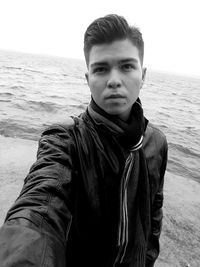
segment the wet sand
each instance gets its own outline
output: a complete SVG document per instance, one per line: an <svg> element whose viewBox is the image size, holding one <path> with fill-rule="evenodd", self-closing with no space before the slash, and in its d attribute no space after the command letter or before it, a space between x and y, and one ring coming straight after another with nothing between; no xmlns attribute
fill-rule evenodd
<svg viewBox="0 0 200 267"><path fill-rule="evenodd" d="M200 267L200 184L192 180L188 179L166 172L164 193L165 197L164 206L164 211L163 230L161 236L161 253L154 267ZM38 143L34 141L14 138L7 138L0 136L0 225L2 225L7 211L19 194L25 178L32 164L35 160Z"/></svg>

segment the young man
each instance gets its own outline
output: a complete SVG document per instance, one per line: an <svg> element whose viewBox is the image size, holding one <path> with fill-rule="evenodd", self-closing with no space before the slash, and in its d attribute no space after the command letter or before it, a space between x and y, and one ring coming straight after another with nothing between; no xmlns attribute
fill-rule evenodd
<svg viewBox="0 0 200 267"><path fill-rule="evenodd" d="M153 266L159 252L159 238L161 229L163 194L163 182L167 159L167 144L165 136L148 122L144 115L139 95L145 76L145 71L143 67L143 53L144 47L141 33L137 28L129 26L124 18L116 15L108 15L93 22L88 28L84 37L84 50L88 71L86 77L91 93L91 102L85 112L68 123L52 126L44 132L40 140L36 163L31 167L30 172L26 178L21 194L7 214L6 220L0 232L0 267L23 266L73 267L82 266L93 267L132 266L138 267Z"/></svg>

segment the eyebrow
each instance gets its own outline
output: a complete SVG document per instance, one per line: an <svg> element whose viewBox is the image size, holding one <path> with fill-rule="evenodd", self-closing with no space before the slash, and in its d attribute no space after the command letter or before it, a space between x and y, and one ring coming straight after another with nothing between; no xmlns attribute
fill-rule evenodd
<svg viewBox="0 0 200 267"><path fill-rule="evenodd" d="M95 62L91 64L91 67L102 66L108 65L108 63L106 62L101 61L103 62Z"/></svg>
<svg viewBox="0 0 200 267"><path fill-rule="evenodd" d="M107 61L98 61L100 62L95 62L91 64L91 68L93 68L99 66L104 66L109 65ZM120 64L129 62L138 63L138 60L134 58L125 58L127 59L123 59L118 61L119 63Z"/></svg>
<svg viewBox="0 0 200 267"><path fill-rule="evenodd" d="M138 63L138 59L134 58L125 58L127 59L123 59L118 62L122 63L131 62Z"/></svg>

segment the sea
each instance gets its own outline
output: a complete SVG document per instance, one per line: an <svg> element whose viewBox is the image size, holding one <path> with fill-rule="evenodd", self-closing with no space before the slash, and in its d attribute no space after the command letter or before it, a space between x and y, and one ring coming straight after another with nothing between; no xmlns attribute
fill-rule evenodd
<svg viewBox="0 0 200 267"><path fill-rule="evenodd" d="M78 115L84 112L91 98L90 93L85 77L86 67L83 60L58 57L43 55L29 54L10 51L0 51L0 135L7 137L26 139L38 141L43 130L48 126L54 123L63 122L70 116ZM146 81L141 91L140 96L143 106L145 115L148 120L163 131L167 138L169 148L168 163L167 170L172 173L182 177L192 179L200 183L200 77L193 77L149 70L147 73Z"/></svg>

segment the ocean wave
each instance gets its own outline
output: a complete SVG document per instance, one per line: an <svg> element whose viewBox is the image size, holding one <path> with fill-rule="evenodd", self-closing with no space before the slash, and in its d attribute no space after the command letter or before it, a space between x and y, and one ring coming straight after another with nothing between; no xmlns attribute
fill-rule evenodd
<svg viewBox="0 0 200 267"><path fill-rule="evenodd" d="M71 108L75 108L79 110L80 110L80 112L86 109L86 105L84 104L70 104L69 107Z"/></svg>
<svg viewBox="0 0 200 267"><path fill-rule="evenodd" d="M0 68L4 69L9 70L13 71L11 70L16 70L21 72L22 71L26 71L34 73L44 73L41 71L32 69L20 67L8 66L3 66Z"/></svg>
<svg viewBox="0 0 200 267"><path fill-rule="evenodd" d="M0 121L0 135L7 137L18 137L24 139L34 140L38 140L38 139L42 132L44 127L40 126L40 127L32 125L29 125L23 121L18 120L18 121L10 119L8 120L4 120Z"/></svg>
<svg viewBox="0 0 200 267"><path fill-rule="evenodd" d="M0 102L10 102L12 101L7 99L6 101L6 99L4 100L0 99Z"/></svg>
<svg viewBox="0 0 200 267"><path fill-rule="evenodd" d="M24 69L20 67L8 66L1 66L2 69L15 70L22 70Z"/></svg>
<svg viewBox="0 0 200 267"><path fill-rule="evenodd" d="M0 97L13 97L15 95L13 93L5 92L1 93L0 92Z"/></svg>
<svg viewBox="0 0 200 267"><path fill-rule="evenodd" d="M174 174L187 178L192 179L198 182L200 182L199 177L199 170L197 164L194 164L194 166L192 169L191 166L184 163L180 161L180 159L173 160L171 157L169 157L167 165L167 171L168 171Z"/></svg>
<svg viewBox="0 0 200 267"><path fill-rule="evenodd" d="M195 157L200 158L200 154L195 152L194 151L193 149L188 147L187 145L187 147L176 143L177 144L169 142L168 144L170 149L172 150L176 150L184 154L185 155Z"/></svg>
<svg viewBox="0 0 200 267"><path fill-rule="evenodd" d="M27 111L44 112L51 113L55 112L59 109L59 105L56 104L52 102L50 102L44 101L46 102L41 101L27 100L29 101L24 101L20 103L14 103L13 106L14 107L18 109Z"/></svg>
<svg viewBox="0 0 200 267"><path fill-rule="evenodd" d="M33 69L29 68L20 67L6 66L1 66L1 69L3 69L11 71L11 73L13 73L12 71L18 71L20 73L24 73L24 75L30 74L28 73L35 75L33 74L38 74L47 75L44 77L49 78L52 76L55 77L62 77L62 76L66 78L66 77L71 79L72 77L77 80L85 80L85 78L82 74L82 77L80 74L72 73L71 74L59 72L60 73L52 71L47 71L43 69L42 71L40 70Z"/></svg>
<svg viewBox="0 0 200 267"><path fill-rule="evenodd" d="M15 85L8 87L12 90L26 90L27 88L21 85Z"/></svg>

